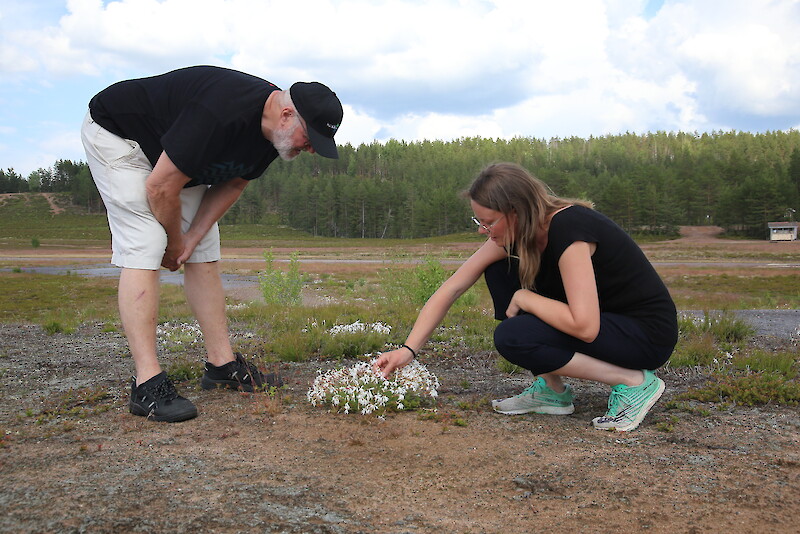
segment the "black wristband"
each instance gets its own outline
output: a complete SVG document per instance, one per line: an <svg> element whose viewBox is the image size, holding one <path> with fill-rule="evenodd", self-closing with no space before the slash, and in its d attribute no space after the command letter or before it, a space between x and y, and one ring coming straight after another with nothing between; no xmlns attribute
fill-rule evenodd
<svg viewBox="0 0 800 534"><path fill-rule="evenodd" d="M415 359L417 356L417 354L412 348L405 344L400 345L401 348L405 348L409 350L412 354Z"/></svg>

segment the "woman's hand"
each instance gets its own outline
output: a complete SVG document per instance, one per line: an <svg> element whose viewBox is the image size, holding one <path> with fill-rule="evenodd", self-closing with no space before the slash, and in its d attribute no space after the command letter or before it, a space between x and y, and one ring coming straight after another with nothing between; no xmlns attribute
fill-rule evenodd
<svg viewBox="0 0 800 534"><path fill-rule="evenodd" d="M522 295L529 291L522 289L515 292L511 300L506 312L506 316L510 318L518 315L522 309L520 303L520 299Z"/></svg>
<svg viewBox="0 0 800 534"><path fill-rule="evenodd" d="M566 295L567 302L546 297L533 291L522 289L516 291L512 297L506 312L508 318L517 316L524 312L534 315L555 329L588 343L593 341L598 336L600 325L600 306L591 256L597 247L594 243L576 241L567 248L562 255L558 264Z"/></svg>
<svg viewBox="0 0 800 534"><path fill-rule="evenodd" d="M373 370L378 374L386 378L390 376L392 372L409 364L413 359L413 354L405 347L400 348L389 352L382 353L380 357L373 363Z"/></svg>

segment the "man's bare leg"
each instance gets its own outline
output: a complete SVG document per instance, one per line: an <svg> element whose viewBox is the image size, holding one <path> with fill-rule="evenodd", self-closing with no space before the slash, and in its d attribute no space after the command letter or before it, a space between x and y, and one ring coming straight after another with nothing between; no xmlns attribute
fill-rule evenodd
<svg viewBox="0 0 800 534"><path fill-rule="evenodd" d="M156 330L159 301L159 271L123 268L120 274L118 294L118 302L121 320L135 364L137 381L137 385L141 384L160 373L161 369L157 359L156 340Z"/></svg>
<svg viewBox="0 0 800 534"><path fill-rule="evenodd" d="M187 299L194 315L197 319L204 336L208 360L212 365L221 366L235 359L230 341L227 319L225 311L225 297L217 262L208 263L190 263L184 264L184 287Z"/></svg>

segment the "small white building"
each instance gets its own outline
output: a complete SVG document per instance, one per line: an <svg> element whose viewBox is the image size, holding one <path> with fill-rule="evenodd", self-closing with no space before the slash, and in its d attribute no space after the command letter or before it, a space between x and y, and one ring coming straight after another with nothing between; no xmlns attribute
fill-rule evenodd
<svg viewBox="0 0 800 534"><path fill-rule="evenodd" d="M768 222L769 234L769 241L793 241L798 239L798 227L800 223L796 222Z"/></svg>

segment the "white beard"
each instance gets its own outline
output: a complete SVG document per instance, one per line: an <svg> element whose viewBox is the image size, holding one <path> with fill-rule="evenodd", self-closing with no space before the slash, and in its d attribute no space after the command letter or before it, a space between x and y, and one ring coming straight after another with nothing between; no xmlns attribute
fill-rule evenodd
<svg viewBox="0 0 800 534"><path fill-rule="evenodd" d="M284 129L276 130L273 135L273 145L282 159L286 161L290 161L296 158L300 153L291 154L296 148L293 143L292 138L296 128L299 124L299 120L296 123L288 126Z"/></svg>

